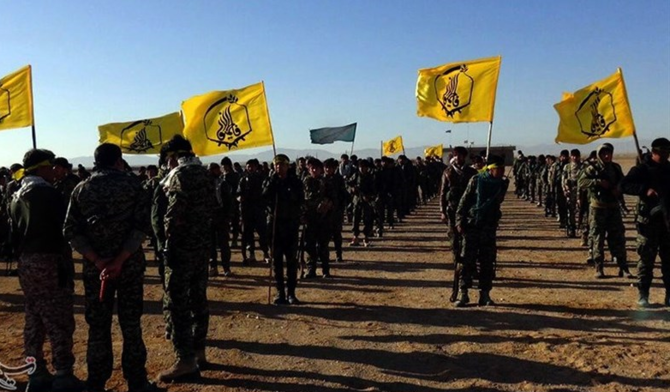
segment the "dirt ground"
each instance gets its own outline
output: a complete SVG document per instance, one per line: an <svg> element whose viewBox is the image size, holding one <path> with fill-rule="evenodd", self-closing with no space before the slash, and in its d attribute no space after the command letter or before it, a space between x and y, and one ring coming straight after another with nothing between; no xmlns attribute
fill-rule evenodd
<svg viewBox="0 0 670 392"><path fill-rule="evenodd" d="M507 194L499 233L498 276L491 294L498 306L454 309L449 301L452 273L451 257L445 241L446 228L439 220L437 200L433 200L368 248L346 248L344 263L334 264L333 279L301 282L297 291L303 305L279 307L267 304L268 267L265 263L243 268L239 251L233 252L234 277L211 279L209 293L211 312L208 348L209 359L216 364L214 370L204 371L201 383L168 385L169 391L277 391L288 392L399 391L408 392L467 391L667 391L670 387L670 313L659 305L644 311L636 307L637 292L628 279L613 277L617 270L610 261L606 266L607 280L594 280L592 268L585 264L587 253L577 239L566 239L555 221L543 217L543 210ZM173 363L171 343L164 339L160 301L161 289L155 262L147 269L143 331L148 350L148 370L152 378ZM22 364L23 298L16 278L1 276L0 281L0 362L10 365ZM83 317L82 286L78 279L76 289L75 371L82 379L86 377L85 355L87 327ZM114 328L115 371L107 387L115 391L126 391L120 365L121 338L117 324ZM634 227L631 216L626 218L629 263L635 272ZM651 293L651 302L661 303L664 293L657 278ZM21 390L25 385L25 376L17 376Z"/></svg>

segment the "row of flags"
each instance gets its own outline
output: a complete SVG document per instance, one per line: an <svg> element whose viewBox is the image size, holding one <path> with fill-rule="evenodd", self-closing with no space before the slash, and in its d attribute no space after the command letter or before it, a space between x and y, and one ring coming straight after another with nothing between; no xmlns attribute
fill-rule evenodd
<svg viewBox="0 0 670 392"><path fill-rule="evenodd" d="M213 91L187 99L181 103L181 111L159 117L126 122L99 125L99 141L118 144L126 153L143 154L157 154L162 144L176 134L181 134L191 141L195 153L201 156L225 153L231 150L274 145L274 141L264 84L260 82L240 89ZM447 122L493 122L498 79L501 65L501 56L453 63L419 70L416 88L417 115ZM601 138L616 138L635 136L635 128L621 68L612 75L571 93L564 93L561 101L554 106L560 118L555 142L585 144ZM31 66L26 66L0 79L0 130L34 126ZM357 123L344 126L314 129L310 130L310 138L313 144L328 144L336 141L355 142ZM382 143L382 155L393 155L405 149L399 136ZM426 156L437 155L438 146L426 148Z"/></svg>

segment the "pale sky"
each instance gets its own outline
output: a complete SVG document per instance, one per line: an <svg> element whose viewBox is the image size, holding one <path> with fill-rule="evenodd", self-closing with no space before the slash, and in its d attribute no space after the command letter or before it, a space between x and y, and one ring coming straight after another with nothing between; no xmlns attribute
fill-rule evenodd
<svg viewBox="0 0 670 392"><path fill-rule="evenodd" d="M233 1L0 1L0 75L5 75L27 64L32 64L38 146L69 158L91 155L98 142L97 125L155 117L179 110L182 100L208 91L238 88L264 80L277 146L288 148L310 148L309 129L358 122L356 148L378 148L380 140L402 135L406 147L460 143L466 139L485 144L488 123L450 124L416 116L415 88L418 69L458 61L501 55L502 60L493 127L493 143L524 146L554 142L558 117L552 106L560 100L563 91L574 91L623 69L638 135L646 139L670 135L670 1L393 1L389 0ZM0 166L18 162L31 145L30 128L0 132ZM349 147L341 143L324 147L339 153Z"/></svg>

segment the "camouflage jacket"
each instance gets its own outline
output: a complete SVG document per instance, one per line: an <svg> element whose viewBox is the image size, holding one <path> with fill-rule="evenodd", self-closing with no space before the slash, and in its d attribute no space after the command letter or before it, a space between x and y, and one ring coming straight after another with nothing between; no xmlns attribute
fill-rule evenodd
<svg viewBox="0 0 670 392"><path fill-rule="evenodd" d="M569 162L564 166L562 176L562 187L566 195L571 193L575 191L578 187L578 183L579 177L583 168L582 162Z"/></svg>
<svg viewBox="0 0 670 392"><path fill-rule="evenodd" d="M597 208L618 208L622 198L614 193L614 189L618 186L624 176L620 165L613 162L605 163L600 160L599 161L585 167L580 176L578 182L579 187L588 191L589 202L592 207ZM603 187L601 181L606 180L610 183L610 188Z"/></svg>
<svg viewBox="0 0 670 392"><path fill-rule="evenodd" d="M326 181L324 177L316 178L309 176L303 180L305 199L305 214L308 221L326 219L334 216L335 208L335 204L338 196L336 187L329 186L332 184Z"/></svg>
<svg viewBox="0 0 670 392"><path fill-rule="evenodd" d="M505 197L506 192L509 185L509 180L505 178L501 179L494 178L487 172L482 172L471 178L460 202L456 214L456 226L480 228L496 228L502 215L501 210L501 205Z"/></svg>
<svg viewBox="0 0 670 392"><path fill-rule="evenodd" d="M448 209L455 212L462 196L465 191L470 180L473 176L477 175L477 170L471 167L466 165L460 170L451 163L443 172L440 190L440 209L441 213L446 214Z"/></svg>
<svg viewBox="0 0 670 392"><path fill-rule="evenodd" d="M74 188L78 185L81 180L80 178L72 173L68 173L64 178L54 183L54 187L61 193L66 206L68 205Z"/></svg>
<svg viewBox="0 0 670 392"><path fill-rule="evenodd" d="M170 249L189 250L197 250L209 248L211 238L211 226L214 213L218 205L216 198L214 184L207 171L197 158L179 158L179 165L171 171L162 183L167 200L167 205L164 220L164 226L166 241L166 247Z"/></svg>
<svg viewBox="0 0 670 392"><path fill-rule="evenodd" d="M94 250L101 258L114 257L123 249L131 253L139 251L146 234L150 233L148 200L147 193L142 189L141 184L137 178L119 170L110 168L98 170L88 179L79 183L73 190L63 230L65 237L77 252L84 254Z"/></svg>
<svg viewBox="0 0 670 392"><path fill-rule="evenodd" d="M645 224L654 219L663 217L670 227L670 163L666 162L658 163L652 160L647 155L641 163L632 168L622 180L620 184L620 188L625 194L634 195L639 197L637 208L637 222ZM648 189L654 189L658 196L647 196Z"/></svg>

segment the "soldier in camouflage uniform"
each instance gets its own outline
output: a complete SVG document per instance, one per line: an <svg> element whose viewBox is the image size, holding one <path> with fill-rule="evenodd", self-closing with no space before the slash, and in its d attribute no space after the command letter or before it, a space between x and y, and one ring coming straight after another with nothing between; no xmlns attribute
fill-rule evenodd
<svg viewBox="0 0 670 392"><path fill-rule="evenodd" d="M570 162L564 166L562 177L562 184L563 192L566 198L566 203L567 219L566 226L567 236L571 238L576 237L577 225L577 219L579 196L578 180L582 170L581 155L580 151L577 148L570 151Z"/></svg>
<svg viewBox="0 0 670 392"><path fill-rule="evenodd" d="M528 157L528 169L527 173L528 193L528 201L531 203L535 203L536 198L537 174L537 169L538 167L537 158L532 155Z"/></svg>
<svg viewBox="0 0 670 392"><path fill-rule="evenodd" d="M350 179L348 184L351 189L351 193L354 197L354 211L353 224L352 228L354 236L349 246L359 246L359 236L361 233L360 226L363 222L363 246L369 246L369 239L372 235L375 211L373 202L376 196L376 192L373 174L370 171L370 163L366 160L362 159L358 161L358 170Z"/></svg>
<svg viewBox="0 0 670 392"><path fill-rule="evenodd" d="M517 156L513 162L512 173L514 177L514 182L515 190L514 192L517 198L520 198L522 195L522 182L520 174L520 167L522 162L525 158L523 153L520 149Z"/></svg>
<svg viewBox="0 0 670 392"><path fill-rule="evenodd" d="M82 180L72 172L72 166L66 158L59 157L54 160L54 168L56 180L54 186L63 196L66 206L69 204L70 197L72 192L78 183Z"/></svg>
<svg viewBox="0 0 670 392"><path fill-rule="evenodd" d="M465 307L469 302L468 290L472 285L472 278L479 265L479 283L478 287L480 291L479 306L486 306L495 305L489 294L492 287L497 250L496 241L498 223L502 215L500 207L504 199L509 182L504 176L504 158L490 154L487 160L486 171L478 174L471 178L461 199L456 214L456 229L463 237L463 248L462 252L463 268L460 278L459 287L459 294L455 307Z"/></svg>
<svg viewBox="0 0 670 392"><path fill-rule="evenodd" d="M460 146L453 149L453 157L443 172L441 183L440 196L440 208L442 221L448 225L449 231L449 237L454 263L457 268L462 268L462 236L456 229L456 210L471 178L478 174L475 169L465 164L465 160L467 156L467 150Z"/></svg>
<svg viewBox="0 0 670 392"><path fill-rule="evenodd" d="M274 302L276 305L291 304L296 305L300 303L296 296L297 276L298 267L297 252L298 235L304 200L303 184L297 177L295 173L289 173L289 158L283 154L278 154L274 160L276 171L264 183L262 197L271 212L269 226L274 233L271 233L273 254L272 259L277 292ZM284 261L286 265L286 283L284 279Z"/></svg>
<svg viewBox="0 0 670 392"><path fill-rule="evenodd" d="M327 189L333 189L335 197L333 201L334 216L332 222L331 234L336 255L335 261L339 262L343 262L343 251L342 247L343 239L342 235L344 215L349 195L346 189L345 181L344 177L337 172L338 164L336 160L331 158L324 161L325 173L324 177Z"/></svg>
<svg viewBox="0 0 670 392"><path fill-rule="evenodd" d="M230 223L232 216L233 200L231 189L228 184L221 175L220 165L211 162L208 167L209 173L214 186L217 205L213 212L212 229L212 238L211 247L209 277L218 276L217 257L217 247L221 254L221 262L225 276L231 276L232 272L230 266L231 255L230 242Z"/></svg>
<svg viewBox="0 0 670 392"><path fill-rule="evenodd" d="M172 326L172 341L177 359L173 367L161 373L158 379L165 382L187 380L199 377L199 370L208 367L205 352L205 343L209 322L209 312L207 299L208 265L211 237L211 225L214 211L217 206L214 185L206 170L192 152L191 144L181 136L174 136L165 146L165 153L170 166L177 164L169 173L161 184L168 200L167 208L164 219L165 245L165 294L164 299L168 321Z"/></svg>
<svg viewBox="0 0 670 392"><path fill-rule="evenodd" d="M335 218L335 202L337 198L337 188L329 187L323 176L323 163L316 158L310 158L307 163L310 175L304 179L305 207L305 247L308 258L308 271L304 278L316 278L317 261L321 261L323 277L326 278L330 276L330 260L328 244L332 235L333 222Z"/></svg>
<svg viewBox="0 0 670 392"><path fill-rule="evenodd" d="M25 175L18 191L14 193L10 207L12 226L12 237L15 253L19 258L19 281L25 296L25 317L24 340L25 355L36 358L37 369L29 377L28 391L79 391L84 389L84 384L73 375L74 356L73 351L73 335L75 328L73 309L74 268L71 257L66 256L67 246L62 233L62 229L66 208L59 193L51 184L54 180L53 161L55 157L51 151L34 149L27 152L24 157ZM48 335L52 347L53 365L56 371L55 379L47 370L43 351L44 339Z"/></svg>
<svg viewBox="0 0 670 392"><path fill-rule="evenodd" d="M242 249L243 263L248 264L256 261L255 256L255 248L254 231L258 233L259 240L259 244L266 262L270 261L268 252L267 237L267 226L265 211L261 196L264 178L258 168L259 164L257 159L250 159L246 165L246 174L240 179L237 191L237 195L240 202L240 207L243 233L242 234Z"/></svg>
<svg viewBox="0 0 670 392"><path fill-rule="evenodd" d="M555 216L555 205L554 201L553 190L550 184L550 174L552 171L552 167L555 162L555 156L551 155L547 155L545 159L546 163L543 168L540 174L542 185L544 197L544 205L545 217L548 217L552 215L552 212Z"/></svg>
<svg viewBox="0 0 670 392"><path fill-rule="evenodd" d="M562 150L558 160L554 165L554 175L553 179L554 183L552 184L555 194L555 198L558 216L559 228L566 228L567 224L567 200L562 186L563 180L562 181L564 168L569 161L569 150Z"/></svg>
<svg viewBox="0 0 670 392"><path fill-rule="evenodd" d="M653 272L656 255L660 256L662 277L665 290L664 306L670 306L670 163L668 159L670 155L670 141L665 138L657 138L652 143L651 154L644 157L641 163L631 169L621 182L620 186L624 193L639 196L639 201L637 207L637 251L639 256L638 269L638 284L639 296L638 305L642 307L649 307L649 293L653 277Z"/></svg>
<svg viewBox="0 0 670 392"><path fill-rule="evenodd" d="M149 230L148 203L147 194L136 177L124 172L121 149L116 145L105 143L95 149L96 171L91 177L77 185L72 194L63 230L72 247L84 257L83 272L86 320L89 326L87 353L88 375L87 386L89 391L103 391L106 382L112 374L113 358L111 327L115 296L117 296L118 319L123 337L122 369L130 391L150 391L156 389L155 385L148 383L145 365L147 352L142 338L141 319L143 308L143 288L145 261L142 243Z"/></svg>
<svg viewBox="0 0 670 392"><path fill-rule="evenodd" d="M588 190L590 207L589 214L590 234L592 238L591 245L591 252L596 270L596 278L604 278L604 242L607 237L608 247L619 268L619 276L635 277L629 271L626 260L625 233L620 206L622 195L618 187L624 176L620 166L612 161L613 147L606 143L597 149L598 162L586 167L579 178L579 186Z"/></svg>
<svg viewBox="0 0 670 392"><path fill-rule="evenodd" d="M544 184L543 175L546 171L546 157L543 155L539 155L537 159L537 166L535 172L536 189L537 197L537 207L542 207L545 198L544 191Z"/></svg>
<svg viewBox="0 0 670 392"><path fill-rule="evenodd" d="M578 205L578 211L577 226L581 228L581 239L580 246L590 247L590 242L589 213L589 194L588 189L581 187L578 181L578 190L579 194ZM590 153L588 158L582 163L582 173L586 167L597 162L597 154L595 150ZM591 256L587 260L587 264L593 264L593 260Z"/></svg>

